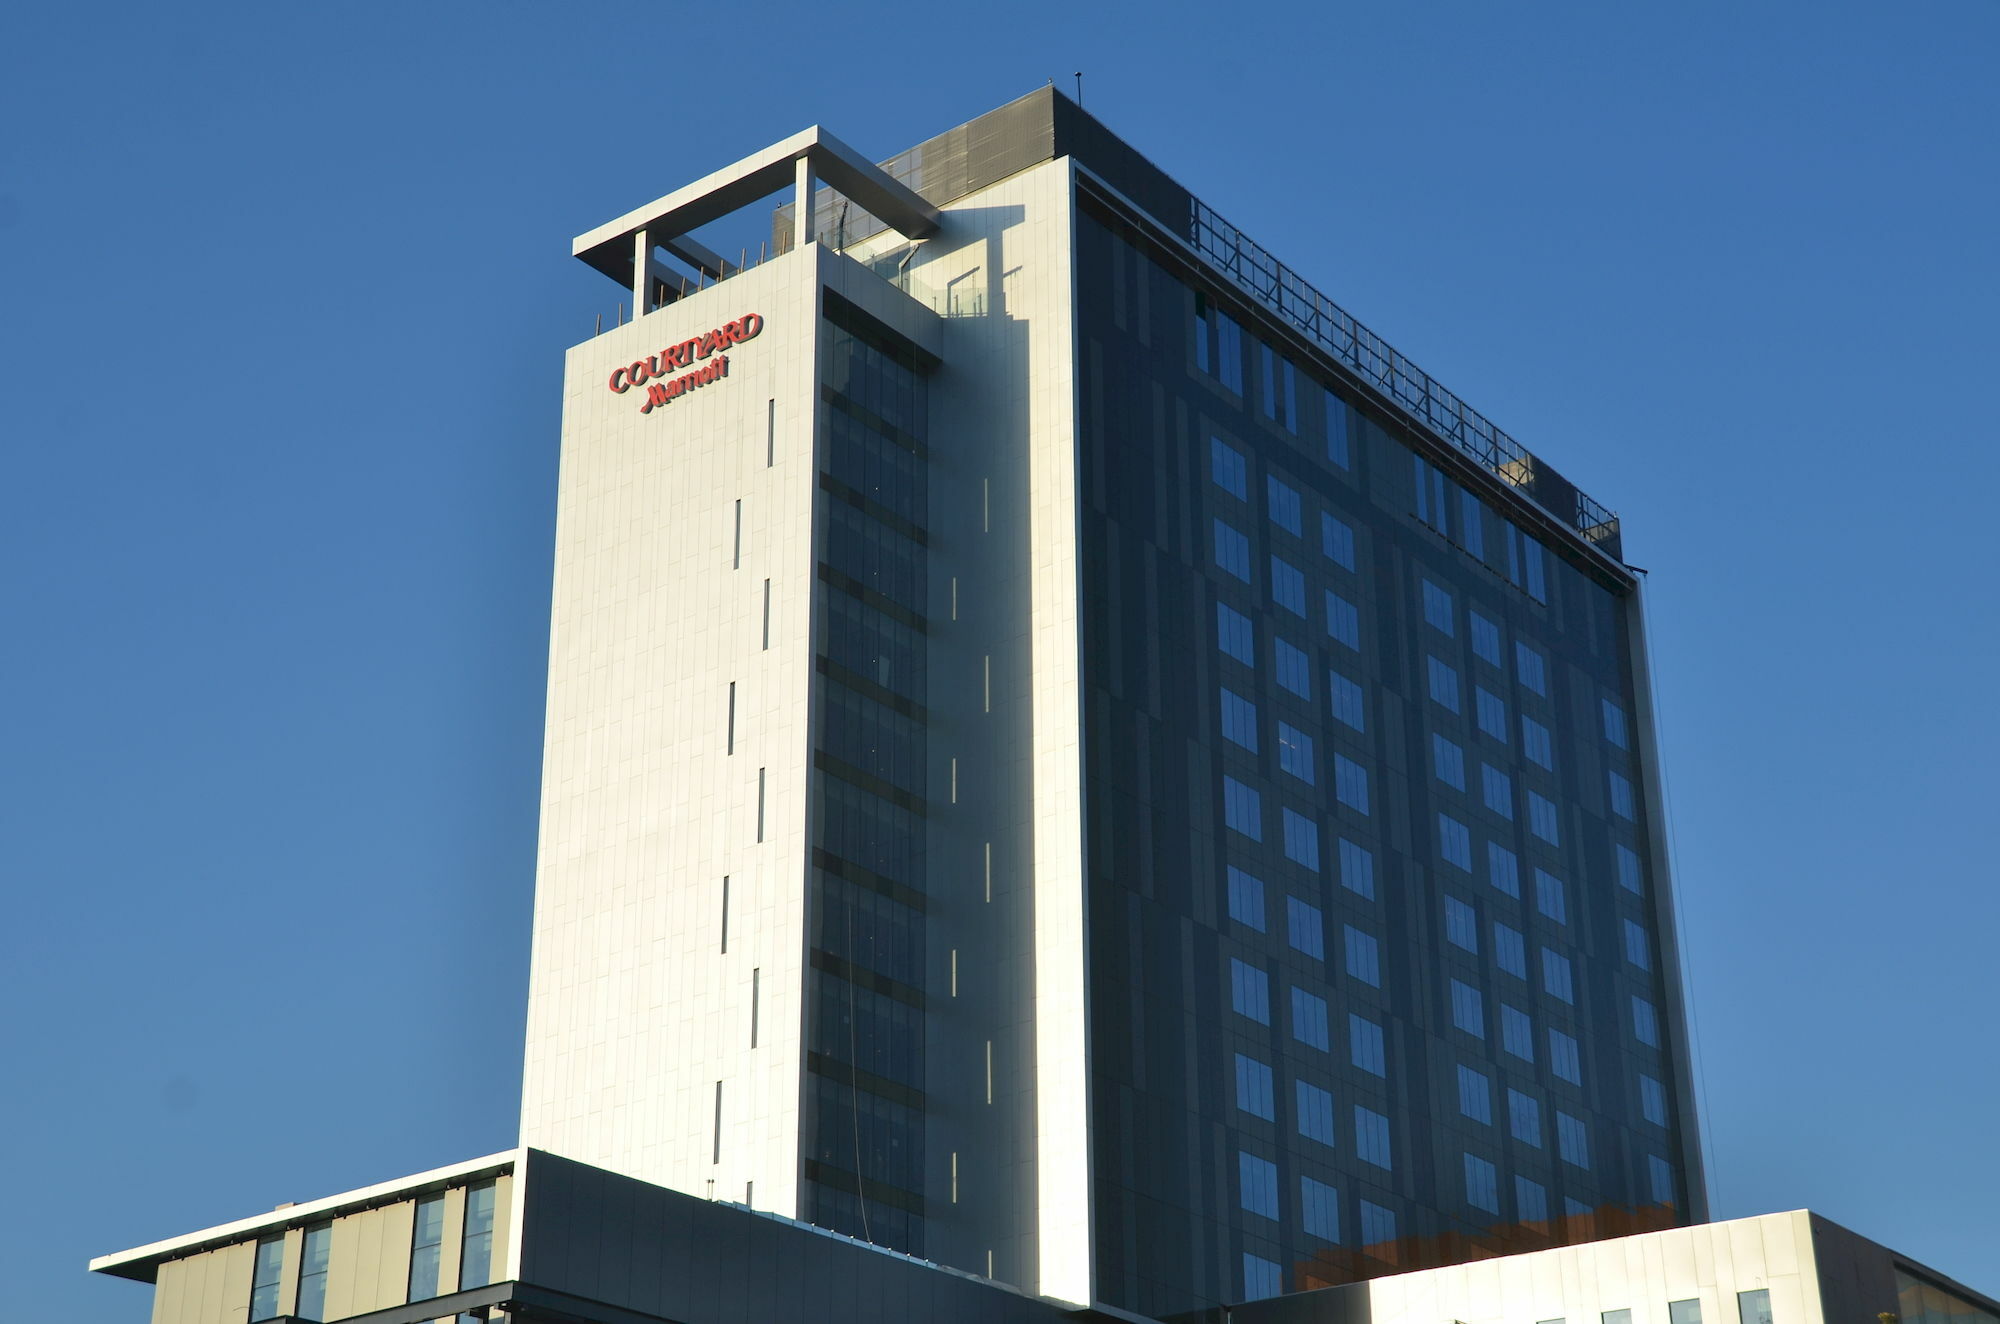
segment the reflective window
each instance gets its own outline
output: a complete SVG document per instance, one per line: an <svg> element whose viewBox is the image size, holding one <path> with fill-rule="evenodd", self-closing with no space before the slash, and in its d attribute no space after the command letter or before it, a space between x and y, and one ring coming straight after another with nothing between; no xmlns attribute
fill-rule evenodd
<svg viewBox="0 0 2000 1324"><path fill-rule="evenodd" d="M1496 842L1488 842L1488 879L1493 887L1510 897L1518 898L1520 894L1518 860L1514 853Z"/></svg>
<svg viewBox="0 0 2000 1324"><path fill-rule="evenodd" d="M1351 1012L1349 1018L1350 1040L1350 1061L1354 1066L1379 1076L1386 1076L1386 1047L1383 1029L1378 1023Z"/></svg>
<svg viewBox="0 0 2000 1324"><path fill-rule="evenodd" d="M1318 872L1320 865L1318 824L1286 807L1281 813L1284 852L1288 859L1314 872Z"/></svg>
<svg viewBox="0 0 2000 1324"><path fill-rule="evenodd" d="M1288 940L1292 948L1315 959L1324 959L1322 914L1318 908L1298 898L1287 896Z"/></svg>
<svg viewBox="0 0 2000 1324"><path fill-rule="evenodd" d="M1494 1214L1499 1213L1498 1174L1493 1163L1467 1152L1462 1154L1466 1189L1466 1201L1475 1208Z"/></svg>
<svg viewBox="0 0 2000 1324"><path fill-rule="evenodd" d="M1621 844L1614 847L1618 884L1627 890L1637 894L1643 893L1643 876L1640 858L1633 850Z"/></svg>
<svg viewBox="0 0 2000 1324"><path fill-rule="evenodd" d="M1483 1014L1483 998L1479 990L1454 978L1448 982L1454 1027L1480 1038L1485 1038L1485 1028Z"/></svg>
<svg viewBox="0 0 2000 1324"><path fill-rule="evenodd" d="M1505 703L1499 696L1481 686L1475 686L1475 716L1477 725L1482 732L1503 743L1508 742L1509 736Z"/></svg>
<svg viewBox="0 0 2000 1324"><path fill-rule="evenodd" d="M1246 583L1250 582L1250 553L1249 542L1246 536L1219 518L1214 518L1213 523L1214 557L1218 567Z"/></svg>
<svg viewBox="0 0 2000 1324"><path fill-rule="evenodd" d="M1344 838L1339 841L1340 879L1342 886L1371 901L1375 896L1374 873L1374 862L1372 853L1355 843Z"/></svg>
<svg viewBox="0 0 2000 1324"><path fill-rule="evenodd" d="M1325 556L1349 571L1356 570L1355 535L1350 525L1330 513L1322 512L1321 519L1322 551Z"/></svg>
<svg viewBox="0 0 2000 1324"><path fill-rule="evenodd" d="M1395 1212L1364 1199L1359 1202L1362 1243L1363 1247L1384 1247L1397 1240L1397 1222Z"/></svg>
<svg viewBox="0 0 2000 1324"><path fill-rule="evenodd" d="M1351 461L1347 405L1330 391L1325 391L1326 449L1328 459L1343 470L1351 467Z"/></svg>
<svg viewBox="0 0 2000 1324"><path fill-rule="evenodd" d="M1333 1097L1328 1091L1299 1080L1295 1082L1295 1101L1299 1134L1332 1148L1336 1145Z"/></svg>
<svg viewBox="0 0 2000 1324"><path fill-rule="evenodd" d="M1225 387L1239 395L1243 395L1243 355L1241 326L1225 313L1215 309L1213 315L1216 331L1215 375Z"/></svg>
<svg viewBox="0 0 2000 1324"><path fill-rule="evenodd" d="M1576 1085L1582 1085L1579 1044L1576 1039L1564 1032L1551 1027L1547 1031L1551 1071L1557 1078Z"/></svg>
<svg viewBox="0 0 2000 1324"><path fill-rule="evenodd" d="M1566 1003L1574 1003L1573 973L1571 961L1565 956L1545 946L1541 951L1543 983L1544 991Z"/></svg>
<svg viewBox="0 0 2000 1324"><path fill-rule="evenodd" d="M1493 945L1495 965L1504 972L1524 980L1528 977L1525 940L1519 931L1504 923L1495 920L1493 927Z"/></svg>
<svg viewBox="0 0 2000 1324"><path fill-rule="evenodd" d="M1250 667L1255 667L1255 635L1250 619L1225 604L1217 602L1218 645L1223 653Z"/></svg>
<svg viewBox="0 0 2000 1324"><path fill-rule="evenodd" d="M1249 1301L1280 1295L1283 1290L1281 1265L1245 1250L1242 1257L1244 1282L1243 1299Z"/></svg>
<svg viewBox="0 0 2000 1324"><path fill-rule="evenodd" d="M1278 1218L1277 1171L1275 1163L1239 1150L1239 1179L1241 1207L1250 1212L1272 1219Z"/></svg>
<svg viewBox="0 0 2000 1324"><path fill-rule="evenodd" d="M1669 1324L1701 1324L1702 1319L1699 1299L1688 1299L1669 1303Z"/></svg>
<svg viewBox="0 0 2000 1324"><path fill-rule="evenodd" d="M1273 1083L1272 1069L1267 1065L1239 1052L1235 1055L1236 1105L1242 1111L1267 1120L1274 1120Z"/></svg>
<svg viewBox="0 0 2000 1324"><path fill-rule="evenodd" d="M1519 1091L1509 1088L1507 1092L1509 1124L1509 1130L1513 1138L1537 1148L1542 1147L1541 1107L1539 1101Z"/></svg>
<svg viewBox="0 0 2000 1324"><path fill-rule="evenodd" d="M1254 753L1258 748L1258 718L1255 704L1224 687L1220 692L1220 704L1222 733L1226 739Z"/></svg>
<svg viewBox="0 0 2000 1324"><path fill-rule="evenodd" d="M1231 1003L1233 1011L1261 1024L1269 1024L1268 976L1264 970L1236 958L1231 958Z"/></svg>
<svg viewBox="0 0 2000 1324"><path fill-rule="evenodd" d="M1386 1170L1393 1167L1390 1138L1390 1125L1388 1117L1356 1104L1354 1112L1357 1157Z"/></svg>
<svg viewBox="0 0 2000 1324"><path fill-rule="evenodd" d="M1642 1073L1639 1077L1639 1088L1642 1116L1649 1122L1663 1127L1667 1125L1667 1105L1665 1089L1661 1081Z"/></svg>
<svg viewBox="0 0 2000 1324"><path fill-rule="evenodd" d="M1299 493L1273 475L1267 475L1267 501L1270 520L1279 527L1296 536L1302 533L1301 501Z"/></svg>
<svg viewBox="0 0 2000 1324"><path fill-rule="evenodd" d="M1490 1124L1492 1120L1491 1087L1487 1077L1471 1067L1461 1064L1457 1068L1459 1107L1461 1115L1484 1124Z"/></svg>
<svg viewBox="0 0 2000 1324"><path fill-rule="evenodd" d="M1500 1019L1503 1049L1507 1052L1528 1061L1535 1060L1534 1037L1530 1018L1524 1010L1502 1003L1500 1009Z"/></svg>
<svg viewBox="0 0 2000 1324"><path fill-rule="evenodd" d="M1675 1185L1673 1168L1665 1159L1656 1155L1648 1155L1648 1171L1652 1202L1669 1206L1675 1203Z"/></svg>
<svg viewBox="0 0 2000 1324"><path fill-rule="evenodd" d="M1469 615L1471 641L1474 654L1481 659L1497 666L1502 664L1500 631L1498 625L1476 611L1470 611Z"/></svg>
<svg viewBox="0 0 2000 1324"><path fill-rule="evenodd" d="M1530 790L1527 794L1530 832L1537 837L1552 845L1560 845L1556 807L1553 802Z"/></svg>
<svg viewBox="0 0 2000 1324"><path fill-rule="evenodd" d="M1335 781L1335 798L1342 804L1364 815L1369 813L1369 792L1367 769L1355 762L1337 753L1333 757Z"/></svg>
<svg viewBox="0 0 2000 1324"><path fill-rule="evenodd" d="M1588 1169L1590 1165L1587 1131L1583 1120L1557 1109L1556 1115L1558 1151L1562 1159L1573 1166Z"/></svg>
<svg viewBox="0 0 2000 1324"><path fill-rule="evenodd" d="M1757 1289L1738 1293L1739 1324L1773 1324L1769 1293L1768 1289ZM1671 1193L1671 1173L1669 1172L1669 1196ZM1671 1200L1660 1200L1665 1204Z"/></svg>
<svg viewBox="0 0 2000 1324"><path fill-rule="evenodd" d="M1614 746L1622 749L1627 748L1627 731L1626 714L1620 706L1606 698L1602 703L1603 726L1606 740Z"/></svg>
<svg viewBox="0 0 2000 1324"><path fill-rule="evenodd" d="M1440 812L1439 817L1439 848L1441 857L1446 861L1470 873L1471 867L1471 855L1470 834L1466 825Z"/></svg>
<svg viewBox="0 0 2000 1324"><path fill-rule="evenodd" d="M1282 721L1278 725L1279 738L1278 759L1280 769L1309 785L1316 783L1314 746L1311 736Z"/></svg>
<svg viewBox="0 0 2000 1324"><path fill-rule="evenodd" d="M1427 623L1449 637L1455 635L1453 602L1451 593L1427 578L1421 584L1423 616Z"/></svg>
<svg viewBox="0 0 2000 1324"><path fill-rule="evenodd" d="M303 1234L301 1264L296 1315L300 1320L319 1321L324 1317L332 1234L332 1224L326 1223L307 1228Z"/></svg>
<svg viewBox="0 0 2000 1324"><path fill-rule="evenodd" d="M1455 897L1445 896L1444 901L1445 935L1449 943L1476 954L1478 950L1477 923L1476 914L1471 905Z"/></svg>
<svg viewBox="0 0 2000 1324"><path fill-rule="evenodd" d="M1228 827L1254 840L1262 840L1261 817L1261 797L1257 791L1230 777L1224 777L1225 822Z"/></svg>
<svg viewBox="0 0 2000 1324"><path fill-rule="evenodd" d="M278 1314L278 1301L283 1262L284 1240L282 1236L262 1239L257 1243L253 1263L252 1289L248 1317L252 1322L275 1318Z"/></svg>
<svg viewBox="0 0 2000 1324"><path fill-rule="evenodd" d="M1499 769L1489 764L1482 764L1482 799L1486 808L1509 820L1514 817L1511 779Z"/></svg>
<svg viewBox="0 0 2000 1324"><path fill-rule="evenodd" d="M1228 904L1230 918L1260 932L1266 929L1264 885L1261 880L1234 866L1227 868Z"/></svg>
<svg viewBox="0 0 2000 1324"><path fill-rule="evenodd" d="M1553 770L1552 739L1549 729L1524 714L1521 719L1523 746L1523 752L1530 761L1545 769Z"/></svg>
<svg viewBox="0 0 2000 1324"><path fill-rule="evenodd" d="M1240 499L1247 500L1248 493L1247 464L1245 456L1218 437L1211 439L1211 475L1215 484Z"/></svg>
<svg viewBox="0 0 2000 1324"><path fill-rule="evenodd" d="M1324 999L1293 986L1290 991L1293 1039L1323 1051L1330 1050L1330 1039L1327 1005Z"/></svg>
<svg viewBox="0 0 2000 1324"><path fill-rule="evenodd" d="M1460 711L1460 695L1457 671L1437 657L1433 655L1427 658L1428 691L1431 699L1455 714Z"/></svg>
<svg viewBox="0 0 2000 1324"><path fill-rule="evenodd" d="M1441 734L1434 733L1432 739L1433 761L1436 778L1460 791L1465 789L1464 756L1461 748Z"/></svg>
<svg viewBox="0 0 2000 1324"><path fill-rule="evenodd" d="M1375 937L1351 925L1344 925L1344 943L1347 974L1372 986L1380 987L1379 943Z"/></svg>
<svg viewBox="0 0 2000 1324"><path fill-rule="evenodd" d="M1654 1006L1646 999L1634 994L1631 999L1634 1033L1639 1042L1654 1047L1659 1047L1658 1023Z"/></svg>
<svg viewBox="0 0 2000 1324"><path fill-rule="evenodd" d="M1274 677L1280 687L1304 699L1311 700L1310 676L1310 662L1307 654L1281 637L1274 638Z"/></svg>
<svg viewBox="0 0 2000 1324"><path fill-rule="evenodd" d="M407 1300L413 1302L439 1296L439 1277L443 1229L444 1199L442 1194L417 1200L415 1210Z"/></svg>
<svg viewBox="0 0 2000 1324"><path fill-rule="evenodd" d="M468 1187L466 1192L460 1263L459 1286L461 1290L488 1285L492 1280L492 1250L496 1205L496 1184L490 1180Z"/></svg>
<svg viewBox="0 0 2000 1324"><path fill-rule="evenodd" d="M1339 1242L1339 1196L1336 1188L1309 1177L1301 1176L1301 1213L1303 1230L1309 1235L1330 1243Z"/></svg>
<svg viewBox="0 0 2000 1324"><path fill-rule="evenodd" d="M1306 597L1304 576L1300 570L1281 558L1274 555L1270 559L1271 595L1275 604L1303 618L1306 614Z"/></svg>
<svg viewBox="0 0 2000 1324"><path fill-rule="evenodd" d="M1632 1324L1632 1313L1630 1309L1602 1311L1600 1318L1602 1324Z"/></svg>
<svg viewBox="0 0 2000 1324"><path fill-rule="evenodd" d="M1517 1214L1517 1219L1522 1222L1542 1222L1548 1219L1547 1192L1542 1185L1518 1174L1514 1179Z"/></svg>
<svg viewBox="0 0 2000 1324"><path fill-rule="evenodd" d="M1325 590L1324 595L1327 635L1353 649L1360 649L1358 608L1351 602L1330 590Z"/></svg>
<svg viewBox="0 0 2000 1324"><path fill-rule="evenodd" d="M1629 779L1614 771L1608 773L1611 807L1614 813L1629 821L1635 821L1636 815L1633 786Z"/></svg>
<svg viewBox="0 0 2000 1324"><path fill-rule="evenodd" d="M1336 671L1329 671L1328 678L1334 719L1356 731L1365 731L1365 698L1361 685Z"/></svg>
<svg viewBox="0 0 2000 1324"><path fill-rule="evenodd" d="M1644 928L1627 918L1623 923L1624 947L1627 960L1639 969L1651 971L1652 965L1649 937Z"/></svg>
<svg viewBox="0 0 2000 1324"><path fill-rule="evenodd" d="M1546 664L1541 654L1524 643L1516 641L1516 666L1517 678L1523 687L1538 695L1546 697Z"/></svg>
<svg viewBox="0 0 2000 1324"><path fill-rule="evenodd" d="M1562 881L1540 868L1535 868L1534 873L1536 904L1541 914L1557 923L1566 923L1567 913L1565 888Z"/></svg>

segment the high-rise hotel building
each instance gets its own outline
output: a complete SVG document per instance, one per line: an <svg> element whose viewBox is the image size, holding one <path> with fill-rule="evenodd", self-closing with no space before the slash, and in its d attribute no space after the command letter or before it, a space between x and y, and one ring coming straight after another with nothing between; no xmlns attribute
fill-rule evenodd
<svg viewBox="0 0 2000 1324"><path fill-rule="evenodd" d="M648 1310L715 1267L729 1236L673 1242L724 1203L822 1228L958 1271L922 1280L955 1293L970 1275L1054 1302L1154 1316L1699 1222L1707 1216L1684 1028L1639 587L1610 514L1051 88L876 165L816 128L781 142L579 237L575 254L628 289L632 312L568 352L521 1150L110 1257L99 1268L161 1282L161 1324L254 1318L537 1318L527 1283ZM718 236L748 213L768 237L739 246Z"/></svg>
<svg viewBox="0 0 2000 1324"><path fill-rule="evenodd" d="M1704 1218L1638 591L1612 516L1050 88L877 165L811 130L581 236L576 254L632 290L636 316L569 350L522 1142L682 1191L751 1204L1058 1298L1156 1313ZM767 260L719 258L696 232L780 190Z"/></svg>

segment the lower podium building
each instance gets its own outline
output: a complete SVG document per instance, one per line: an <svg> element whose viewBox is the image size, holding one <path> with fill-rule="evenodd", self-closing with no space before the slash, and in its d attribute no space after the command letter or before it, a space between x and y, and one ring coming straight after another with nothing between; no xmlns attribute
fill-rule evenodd
<svg viewBox="0 0 2000 1324"><path fill-rule="evenodd" d="M1615 1247L1720 1246L1707 1214L1685 1036L1640 599L1616 518L1060 95L1047 88L879 164L812 128L580 236L574 254L619 283L631 310L568 352L521 1150L102 1259L96 1268L157 1283L155 1324L251 1324L269 1318L589 1320L1201 1318L1249 1300L1331 1321L1447 1296L1459 1321L1502 1317L1449 1295L1488 1290L1460 1264L1580 1264ZM1679 1307L1771 1274L1775 1324L1818 1324L1814 1248L1839 1239L1801 1214L1770 1225L1792 1256L1627 1276L1629 1304L1506 1295L1523 1324L1598 1308L1605 1324L1732 1324L1718 1296L1699 1319ZM1896 1311L1894 1270L1853 1290Z"/></svg>

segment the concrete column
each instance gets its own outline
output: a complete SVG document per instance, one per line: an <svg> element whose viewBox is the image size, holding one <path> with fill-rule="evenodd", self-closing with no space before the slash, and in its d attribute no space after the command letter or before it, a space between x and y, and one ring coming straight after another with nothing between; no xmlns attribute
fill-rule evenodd
<svg viewBox="0 0 2000 1324"><path fill-rule="evenodd" d="M809 156L802 154L795 162L795 219L794 248L802 248L814 241L813 213L814 177Z"/></svg>
<svg viewBox="0 0 2000 1324"><path fill-rule="evenodd" d="M649 277L651 245L648 230L642 228L634 234L633 308L635 320L652 310L649 299L651 282Z"/></svg>

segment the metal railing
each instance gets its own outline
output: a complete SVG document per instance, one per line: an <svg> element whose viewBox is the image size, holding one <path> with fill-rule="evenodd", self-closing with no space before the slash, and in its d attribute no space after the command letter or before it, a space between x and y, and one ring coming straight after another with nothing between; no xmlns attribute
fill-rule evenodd
<svg viewBox="0 0 2000 1324"><path fill-rule="evenodd" d="M1197 252L1255 298L1382 392L1439 437L1514 488L1523 489L1587 540L1618 556L1619 528L1615 514L1562 479L1547 486L1575 499L1571 510L1553 508L1534 491L1540 476L1557 477L1552 469L1199 200L1191 198L1189 238Z"/></svg>

